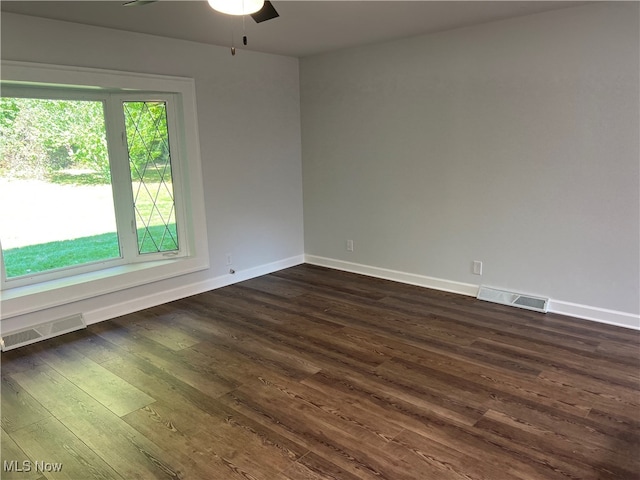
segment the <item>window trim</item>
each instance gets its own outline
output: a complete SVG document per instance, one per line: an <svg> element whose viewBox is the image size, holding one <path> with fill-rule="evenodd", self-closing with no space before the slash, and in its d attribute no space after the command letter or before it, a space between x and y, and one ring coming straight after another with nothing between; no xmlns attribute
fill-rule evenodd
<svg viewBox="0 0 640 480"><path fill-rule="evenodd" d="M138 73L9 61L2 61L2 84L36 90L39 86L46 90L64 90L86 91L88 98L97 92L126 97L133 91L148 99L155 94L169 94L173 96L172 106L178 119L169 135L176 134L178 161L172 167L179 173L174 184L182 216L179 228L184 230L179 249L184 251L184 256L161 259L162 254L154 254L137 262L114 266L23 286L11 286L1 275L0 296L2 318L8 318L162 280L209 268L209 258L198 133L195 88L195 81L190 78L143 74Z"/></svg>

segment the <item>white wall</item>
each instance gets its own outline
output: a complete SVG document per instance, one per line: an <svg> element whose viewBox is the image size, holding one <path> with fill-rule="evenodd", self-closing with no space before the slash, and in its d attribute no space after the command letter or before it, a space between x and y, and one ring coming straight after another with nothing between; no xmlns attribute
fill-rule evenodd
<svg viewBox="0 0 640 480"><path fill-rule="evenodd" d="M553 310L638 327L640 262L639 138L639 18L637 2L604 2L301 59L301 87L305 252L309 261L471 293L480 284L551 297ZM484 261L484 276L472 275L471 261ZM354 239L355 252L346 252L345 239Z"/></svg>
<svg viewBox="0 0 640 480"><path fill-rule="evenodd" d="M2 18L2 59L189 77L195 78L209 246L211 267L205 271L18 317L3 319L2 327L9 330L19 326L83 311L90 322L104 319L115 315L301 262L303 258L303 239L299 85L298 59L241 51L233 58L227 48L3 13ZM232 254L237 274L233 277L227 275L226 254Z"/></svg>

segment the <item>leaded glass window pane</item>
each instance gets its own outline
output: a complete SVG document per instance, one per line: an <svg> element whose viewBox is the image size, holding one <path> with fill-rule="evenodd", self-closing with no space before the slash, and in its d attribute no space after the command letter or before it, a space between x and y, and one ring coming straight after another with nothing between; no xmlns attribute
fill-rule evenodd
<svg viewBox="0 0 640 480"><path fill-rule="evenodd" d="M138 245L139 254L175 251L179 248L176 224L175 209L167 119L167 104L161 101L125 101L123 105L124 110L127 146L133 190L135 217Z"/></svg>

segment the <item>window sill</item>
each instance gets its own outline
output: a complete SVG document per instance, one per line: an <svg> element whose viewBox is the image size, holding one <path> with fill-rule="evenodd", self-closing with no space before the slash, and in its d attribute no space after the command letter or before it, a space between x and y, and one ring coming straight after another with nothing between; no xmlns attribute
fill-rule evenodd
<svg viewBox="0 0 640 480"><path fill-rule="evenodd" d="M115 292L202 270L208 268L208 262L203 263L202 259L194 257L162 260L135 264L123 265L26 286L10 288L0 291L0 313L2 319L10 318Z"/></svg>

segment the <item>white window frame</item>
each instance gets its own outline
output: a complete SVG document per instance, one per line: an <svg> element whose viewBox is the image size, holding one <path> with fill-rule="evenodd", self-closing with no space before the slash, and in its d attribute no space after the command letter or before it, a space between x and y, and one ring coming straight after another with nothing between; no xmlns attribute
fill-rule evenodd
<svg viewBox="0 0 640 480"><path fill-rule="evenodd" d="M76 301L209 268L208 248L197 121L194 79L83 68L15 62L2 62L2 77L3 95L30 96L39 95L39 98L102 99L107 102L139 101L160 100L166 102L171 146L171 163L179 241L179 251L129 255L127 261L119 259L35 275L27 278L6 279L0 249L0 313L3 319ZM120 140L122 132L107 130L110 155L127 155L126 148ZM122 115L121 109L107 109L107 115ZM130 182L117 182L116 188L132 188ZM131 198L130 190L117 198Z"/></svg>
<svg viewBox="0 0 640 480"><path fill-rule="evenodd" d="M175 106L177 94L137 92L117 93L105 92L89 92L66 88L59 89L26 87L11 85L3 88L2 95L7 97L89 101L102 102L105 106L105 123L112 178L112 187L118 235L122 256L117 258L71 266L12 278L0 277L0 288L5 289L39 283L120 265L188 256L188 248L182 246L182 241L176 251L140 254L137 248L137 234L131 230L136 221L132 202L133 194L131 186L127 147L124 138L124 118L122 106L125 101L160 101L165 103L168 122L172 174L176 221L179 239L186 238L188 234L183 227L183 220L186 215L182 207L181 168L182 160L179 153L179 136L177 132L178 116Z"/></svg>

